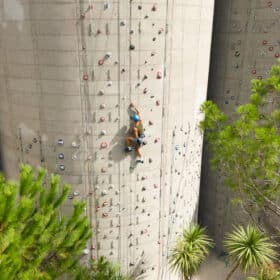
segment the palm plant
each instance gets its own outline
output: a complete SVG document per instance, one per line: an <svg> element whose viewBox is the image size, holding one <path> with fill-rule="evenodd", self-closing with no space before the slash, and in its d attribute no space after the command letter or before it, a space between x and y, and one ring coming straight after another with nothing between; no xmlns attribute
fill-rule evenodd
<svg viewBox="0 0 280 280"><path fill-rule="evenodd" d="M270 244L268 237L252 225L248 225L245 230L242 226L235 227L233 232L227 234L224 244L229 256L233 263L233 269L229 273L226 278L226 280L230 279L233 273L239 268L245 272L254 269L258 270L272 263L276 256L276 254L273 248L275 247L271 242Z"/></svg>
<svg viewBox="0 0 280 280"><path fill-rule="evenodd" d="M250 277L246 279L248 280L280 280L280 272L273 269L262 269L257 275L256 277Z"/></svg>
<svg viewBox="0 0 280 280"><path fill-rule="evenodd" d="M183 229L182 235L177 239L176 244L171 253L170 260L171 270L178 272L183 280L191 279L192 275L198 271L200 265L205 259L209 252L209 248L213 247L213 242L206 233L206 230L198 225L191 225L190 227Z"/></svg>

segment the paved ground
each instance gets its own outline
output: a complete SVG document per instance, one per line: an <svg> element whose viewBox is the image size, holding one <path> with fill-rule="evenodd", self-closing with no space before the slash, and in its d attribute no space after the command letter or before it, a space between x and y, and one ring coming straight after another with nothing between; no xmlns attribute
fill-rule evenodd
<svg viewBox="0 0 280 280"><path fill-rule="evenodd" d="M192 278L194 279L191 280L225 280L226 277L231 268L227 263L224 257L217 257L216 255L212 254L207 260L207 262L203 265L202 266L198 275ZM231 279L232 280L245 280L246 278L239 272L235 272L235 273Z"/></svg>

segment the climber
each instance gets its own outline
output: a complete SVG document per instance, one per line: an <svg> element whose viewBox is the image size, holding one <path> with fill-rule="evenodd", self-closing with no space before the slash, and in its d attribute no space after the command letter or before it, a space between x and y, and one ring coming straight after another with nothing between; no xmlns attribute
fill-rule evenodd
<svg viewBox="0 0 280 280"><path fill-rule="evenodd" d="M143 121L142 116L140 112L132 102L129 107L134 111L134 115L131 118L133 122L133 126L131 130L131 136L127 137L126 140L126 145L127 145L126 149L127 153L132 151L132 146L134 146L137 157L136 162L144 163L144 161L141 151L140 153L140 148L141 146L146 144L146 142L142 139L146 136L144 134Z"/></svg>

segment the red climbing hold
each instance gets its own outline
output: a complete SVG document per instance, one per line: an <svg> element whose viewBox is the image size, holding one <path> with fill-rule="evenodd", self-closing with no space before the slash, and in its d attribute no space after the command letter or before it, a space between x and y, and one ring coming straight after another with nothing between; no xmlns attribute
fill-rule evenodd
<svg viewBox="0 0 280 280"><path fill-rule="evenodd" d="M102 142L100 146L101 149L104 149L108 147L108 144L106 142Z"/></svg>
<svg viewBox="0 0 280 280"><path fill-rule="evenodd" d="M158 32L158 34L161 34L164 30L164 28L160 28Z"/></svg>
<svg viewBox="0 0 280 280"><path fill-rule="evenodd" d="M162 79L162 74L159 70L157 73L157 79Z"/></svg>
<svg viewBox="0 0 280 280"><path fill-rule="evenodd" d="M100 122L104 122L105 121L105 117L100 117Z"/></svg>
<svg viewBox="0 0 280 280"><path fill-rule="evenodd" d="M87 81L89 77L87 76L89 75L85 74L83 76L83 80Z"/></svg>
<svg viewBox="0 0 280 280"><path fill-rule="evenodd" d="M275 53L275 57L278 58L280 55L279 53Z"/></svg>
<svg viewBox="0 0 280 280"><path fill-rule="evenodd" d="M104 64L104 59L100 59L98 62L98 66L99 64L100 66Z"/></svg>
<svg viewBox="0 0 280 280"><path fill-rule="evenodd" d="M272 7L272 1L268 1L267 3L268 7Z"/></svg>
<svg viewBox="0 0 280 280"><path fill-rule="evenodd" d="M274 47L273 49L273 46L270 46L269 49L269 51L273 51Z"/></svg>
<svg viewBox="0 0 280 280"><path fill-rule="evenodd" d="M267 40L263 40L262 43L264 45L265 45L269 42Z"/></svg>
<svg viewBox="0 0 280 280"><path fill-rule="evenodd" d="M256 74L256 70L254 68L251 72L252 74Z"/></svg>

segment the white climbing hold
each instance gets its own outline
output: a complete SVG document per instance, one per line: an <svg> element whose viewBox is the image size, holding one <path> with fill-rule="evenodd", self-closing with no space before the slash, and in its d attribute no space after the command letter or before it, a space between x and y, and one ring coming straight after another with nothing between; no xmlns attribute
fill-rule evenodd
<svg viewBox="0 0 280 280"><path fill-rule="evenodd" d="M112 53L110 52L108 52L106 53L104 58L107 59L109 59L112 55Z"/></svg>
<svg viewBox="0 0 280 280"><path fill-rule="evenodd" d="M79 146L76 141L73 141L71 145L73 145L71 146L75 148Z"/></svg>
<svg viewBox="0 0 280 280"><path fill-rule="evenodd" d="M103 190L101 193L103 196L108 194L108 191L107 190Z"/></svg>
<svg viewBox="0 0 280 280"><path fill-rule="evenodd" d="M83 250L83 254L88 255L89 253L89 248L88 250L87 248Z"/></svg>

